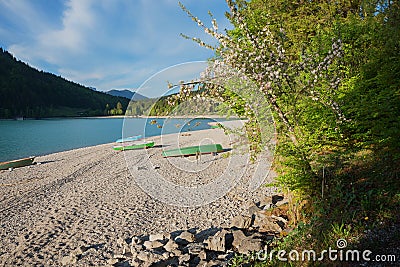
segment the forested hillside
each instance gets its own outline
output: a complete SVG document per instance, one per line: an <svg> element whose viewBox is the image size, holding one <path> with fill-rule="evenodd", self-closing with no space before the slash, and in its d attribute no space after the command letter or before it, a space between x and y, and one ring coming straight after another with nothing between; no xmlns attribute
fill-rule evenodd
<svg viewBox="0 0 400 267"><path fill-rule="evenodd" d="M67 80L59 76L34 69L25 63L17 60L8 52L0 48L0 118L12 118L21 116L37 118L43 117L66 116L88 116L118 114L123 114L129 102L126 98L113 96L100 92L95 91L76 83Z"/></svg>

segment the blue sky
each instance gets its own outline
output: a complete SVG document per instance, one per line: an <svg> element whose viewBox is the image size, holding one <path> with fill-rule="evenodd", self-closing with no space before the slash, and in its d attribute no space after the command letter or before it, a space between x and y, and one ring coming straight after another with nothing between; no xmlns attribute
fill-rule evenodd
<svg viewBox="0 0 400 267"><path fill-rule="evenodd" d="M180 8L177 0L0 0L0 46L9 51L17 58L40 70L50 72L76 82L105 91L112 89L136 89L157 72L169 67L170 77L161 78L173 82L185 78L172 76L170 67L180 63L202 61L212 56L213 52L181 37L180 33L201 38L209 42L213 42ZM219 24L219 29L232 28L224 16L227 6L224 0L181 0L183 4L204 22L210 22L208 11L212 12ZM185 73L198 73L204 64L179 65L175 72L181 75ZM153 97L159 95L160 91L143 88L140 93Z"/></svg>

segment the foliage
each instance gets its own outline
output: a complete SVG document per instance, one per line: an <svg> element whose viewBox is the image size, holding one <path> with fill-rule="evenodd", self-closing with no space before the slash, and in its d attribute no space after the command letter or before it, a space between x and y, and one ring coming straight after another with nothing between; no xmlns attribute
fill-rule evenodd
<svg viewBox="0 0 400 267"><path fill-rule="evenodd" d="M261 135L264 130L256 128L265 121L248 103L256 103L270 107L275 121L278 142L275 165L279 175L275 184L293 196L300 204L305 198L309 204L302 209L306 224L301 231L293 233L294 238L281 246L303 246L307 243L319 248L333 244L338 237L346 237L356 245L366 228L376 226L378 221L399 220L392 210L400 203L396 193L400 188L398 177L400 162L400 59L400 10L398 1L340 1L335 3L324 1L302 1L226 0L230 11L227 15L235 28L225 34L219 32L217 23L211 14L211 27L207 26L182 5L183 9L204 31L219 40L219 46L213 47L196 38L189 38L201 45L216 50L216 57L202 79L183 84L179 97L184 99L196 84L206 86L204 94L220 98L227 106L249 119L251 131ZM231 80L246 90L244 94L232 89ZM252 143L258 143L263 138L252 138ZM256 102L250 96L267 101ZM303 235L311 235L305 241Z"/></svg>
<svg viewBox="0 0 400 267"><path fill-rule="evenodd" d="M111 96L104 93L94 91L81 85L66 80L58 76L52 74L37 70L20 61L18 61L8 52L0 48L0 118L13 118L18 116L31 117L73 116L85 115L83 116L103 115L106 104L116 108L115 113L122 114L120 111L125 109L130 100L124 98ZM117 106L120 102L119 110ZM71 110L75 110L71 115Z"/></svg>

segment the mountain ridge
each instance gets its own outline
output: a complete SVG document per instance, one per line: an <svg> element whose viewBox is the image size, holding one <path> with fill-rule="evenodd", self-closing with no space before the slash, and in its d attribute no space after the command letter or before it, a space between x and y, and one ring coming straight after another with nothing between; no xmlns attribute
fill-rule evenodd
<svg viewBox="0 0 400 267"><path fill-rule="evenodd" d="M126 89L111 89L113 90L106 91L106 93L115 96L124 97L128 99L133 101L137 101L149 99L149 98L134 91L133 91Z"/></svg>
<svg viewBox="0 0 400 267"><path fill-rule="evenodd" d="M69 81L60 76L31 67L26 63L16 59L12 54L0 47L0 118L30 117L31 118L53 117L74 116L93 116L123 114L130 101L123 97L113 96L102 92L96 91L75 82Z"/></svg>

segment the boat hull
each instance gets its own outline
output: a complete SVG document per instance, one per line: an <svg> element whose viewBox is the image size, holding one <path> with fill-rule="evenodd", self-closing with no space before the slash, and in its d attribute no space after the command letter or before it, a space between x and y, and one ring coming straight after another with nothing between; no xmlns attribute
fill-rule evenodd
<svg viewBox="0 0 400 267"><path fill-rule="evenodd" d="M113 149L117 151L121 151L130 150L140 149L149 148L154 146L154 142L146 142L148 143L135 144L123 146L114 146Z"/></svg>
<svg viewBox="0 0 400 267"><path fill-rule="evenodd" d="M205 145L186 147L180 148L163 151L162 154L163 157L170 157L189 156L201 154L207 154L214 153L223 152L223 147L219 144L208 144L210 145Z"/></svg>
<svg viewBox="0 0 400 267"><path fill-rule="evenodd" d="M11 161L5 162L0 162L0 170L6 170L11 168L15 168L27 166L32 165L33 161L34 161L35 157L27 157L29 158L25 158Z"/></svg>
<svg viewBox="0 0 400 267"><path fill-rule="evenodd" d="M123 138L116 140L117 143L121 143L126 142L136 141L142 138L142 136L140 135L136 135L138 136L135 136Z"/></svg>

